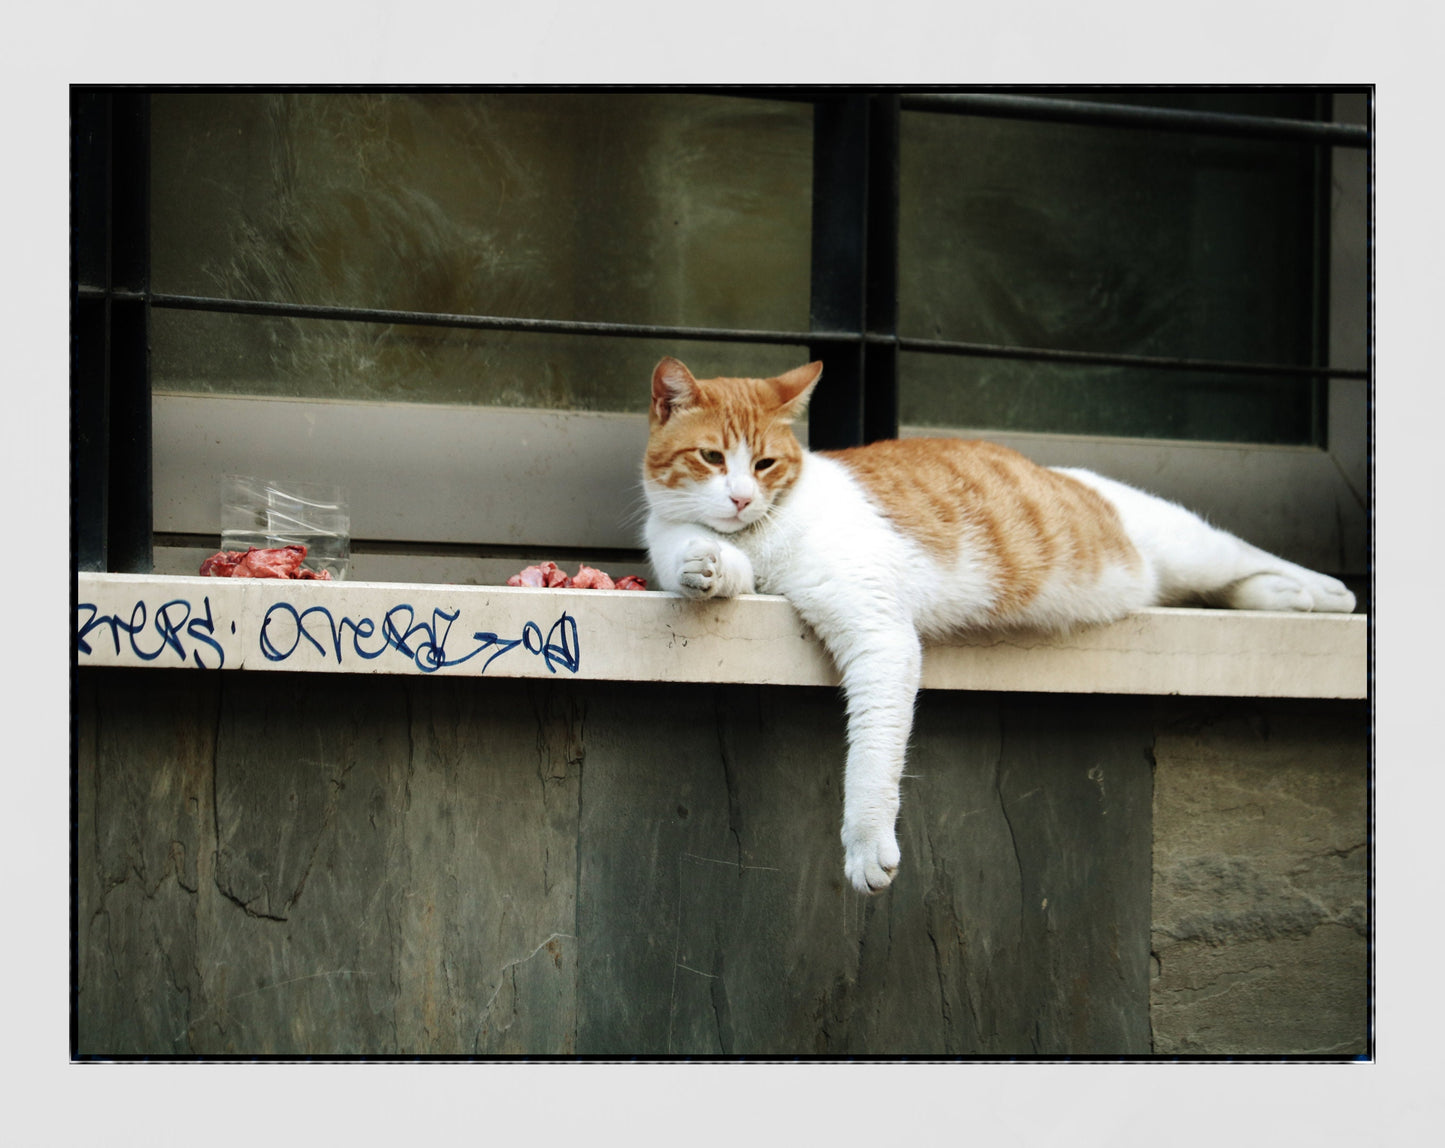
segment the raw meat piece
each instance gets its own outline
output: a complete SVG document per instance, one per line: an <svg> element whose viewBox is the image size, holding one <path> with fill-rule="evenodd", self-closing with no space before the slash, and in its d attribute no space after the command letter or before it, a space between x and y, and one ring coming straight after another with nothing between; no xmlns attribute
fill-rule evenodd
<svg viewBox="0 0 1445 1148"><path fill-rule="evenodd" d="M306 554L305 546L287 546L282 548L270 549L250 548L233 573L232 577L278 578L287 579L295 577Z"/></svg>
<svg viewBox="0 0 1445 1148"><path fill-rule="evenodd" d="M627 575L615 581L603 570L580 564L577 575L569 577L558 568L555 562L547 561L530 566L508 578L506 584L510 586L527 586L537 588L561 588L647 590L647 580L635 575Z"/></svg>
<svg viewBox="0 0 1445 1148"><path fill-rule="evenodd" d="M210 557L203 562L199 570L200 576L213 576L217 577L230 576L234 571L241 558L240 552L232 552L222 551Z"/></svg>
<svg viewBox="0 0 1445 1148"><path fill-rule="evenodd" d="M244 552L234 551L221 551L204 561L199 571L202 576L245 578L274 578L300 580L331 580L330 571L318 571L302 566L308 549L301 545L290 545L280 548L264 549L253 547Z"/></svg>
<svg viewBox="0 0 1445 1148"><path fill-rule="evenodd" d="M572 580L573 587L587 589L615 589L615 584L609 575L602 571L585 565L581 565L577 574Z"/></svg>
<svg viewBox="0 0 1445 1148"><path fill-rule="evenodd" d="M509 578L506 585L546 588L568 587L572 584L571 579L557 567L556 563L548 561L524 568L520 573Z"/></svg>

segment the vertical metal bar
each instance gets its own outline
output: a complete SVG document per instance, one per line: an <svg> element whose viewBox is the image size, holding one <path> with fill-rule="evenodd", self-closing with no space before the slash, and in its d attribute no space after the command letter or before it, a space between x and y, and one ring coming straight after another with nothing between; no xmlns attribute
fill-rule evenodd
<svg viewBox="0 0 1445 1148"><path fill-rule="evenodd" d="M1366 453L1367 486L1373 511L1376 487L1375 417L1376 373L1376 157L1376 97L1373 85L1366 95L1367 146L1365 175L1367 212L1365 318L1365 349L1367 374L1365 416L1366 425L1365 440L1370 446ZM1373 619L1376 588L1375 516L1373 512L1365 516L1365 548L1370 575L1368 585L1370 612ZM1369 653L1372 666L1376 655L1375 628L1372 621ZM1374 973L1373 946L1370 946L1370 974ZM1374 701L1374 674L1371 674L1371 701ZM1373 922L1374 904L1372 895L1370 910Z"/></svg>
<svg viewBox="0 0 1445 1148"><path fill-rule="evenodd" d="M153 570L152 450L151 445L150 330L150 97L147 93L126 92L114 94L112 166L112 286L142 298L111 301L111 377L108 548L112 570L147 573Z"/></svg>
<svg viewBox="0 0 1445 1148"><path fill-rule="evenodd" d="M811 347L812 354L824 362L825 378L810 407L809 444L816 449L839 448L897 436L897 349L899 96L853 94L821 97L815 102L811 323L812 330L857 333L860 342ZM865 333L885 338L862 342Z"/></svg>
<svg viewBox="0 0 1445 1148"><path fill-rule="evenodd" d="M102 92L73 92L71 98L71 456L72 560L76 569L99 571L107 568L106 544L109 413L109 304L107 298L81 298L78 287L107 289L109 283L110 101Z"/></svg>
<svg viewBox="0 0 1445 1148"><path fill-rule="evenodd" d="M1333 148L1315 147L1314 152L1312 281L1313 296L1311 366L1321 367L1329 363L1330 343L1332 188ZM1310 443L1322 449L1328 448L1328 411L1329 379L1315 377L1307 382L1310 391L1311 413ZM1318 92L1315 97L1315 118L1328 123L1334 112L1333 95Z"/></svg>
<svg viewBox="0 0 1445 1148"><path fill-rule="evenodd" d="M810 325L813 330L858 333L858 343L832 343L810 346L810 355L824 363L824 377L809 407L809 442L812 449L834 449L863 443L863 399L865 307L866 219L868 192L868 98L864 95L821 96L815 101L813 143L813 196Z"/></svg>
<svg viewBox="0 0 1445 1148"><path fill-rule="evenodd" d="M110 321L111 391L107 513L107 547L110 570L134 573L150 573L153 569L153 511L151 455L151 401L149 381L149 304L143 300L112 300Z"/></svg>
<svg viewBox="0 0 1445 1148"><path fill-rule="evenodd" d="M145 573L153 570L153 537L149 339L149 97L143 92L77 92L72 95L72 443L72 543L76 568ZM102 296L81 298L79 286L102 289Z"/></svg>
<svg viewBox="0 0 1445 1148"><path fill-rule="evenodd" d="M886 336L886 341L869 343L864 347L863 442L896 438L898 433L898 257L900 102L898 95L877 95L870 99L868 134L868 184L866 214L865 317L867 333Z"/></svg>

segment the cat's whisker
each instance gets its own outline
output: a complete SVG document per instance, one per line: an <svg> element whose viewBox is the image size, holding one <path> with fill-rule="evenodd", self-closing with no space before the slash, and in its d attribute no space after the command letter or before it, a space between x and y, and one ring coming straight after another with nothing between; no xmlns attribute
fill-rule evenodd
<svg viewBox="0 0 1445 1148"><path fill-rule="evenodd" d="M634 489L631 501L624 509L620 516L619 523L629 530L640 529L650 510L645 488L640 482Z"/></svg>

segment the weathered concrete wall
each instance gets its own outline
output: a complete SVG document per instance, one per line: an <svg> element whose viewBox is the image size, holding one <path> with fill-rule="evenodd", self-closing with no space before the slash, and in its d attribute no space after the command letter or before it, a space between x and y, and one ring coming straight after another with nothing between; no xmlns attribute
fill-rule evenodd
<svg viewBox="0 0 1445 1148"><path fill-rule="evenodd" d="M1163 724L1156 744L1154 934L1156 972L1152 987L1155 1051L1164 1054L1358 1054L1368 1051L1367 730L1363 705L1280 704L1185 708Z"/></svg>
<svg viewBox="0 0 1445 1148"><path fill-rule="evenodd" d="M840 701L833 690L96 669L80 673L77 770L77 1025L80 1054L835 1054L1121 1054L1150 1052L1151 822L1158 820L1149 753L1167 750L1159 772L1173 791L1177 740L1173 704L1104 697L924 694L900 822L905 869L887 895L863 899L843 884L837 831L843 736ZM1176 966L1156 927L1155 1009ZM1346 748L1326 767L1364 780L1364 758ZM1255 712L1218 702L1209 713ZM1357 721L1340 742L1362 744Z"/></svg>

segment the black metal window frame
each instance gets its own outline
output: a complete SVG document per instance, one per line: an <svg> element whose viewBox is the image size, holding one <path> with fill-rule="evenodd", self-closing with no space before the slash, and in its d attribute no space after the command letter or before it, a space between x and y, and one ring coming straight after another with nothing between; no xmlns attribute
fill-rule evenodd
<svg viewBox="0 0 1445 1148"><path fill-rule="evenodd" d="M898 434L898 359L900 352L1021 359L1041 363L1138 367L1265 377L1368 379L1370 370L1071 351L904 337L897 332L900 115L904 111L1013 118L1261 139L1307 146L1373 149L1371 130L1355 125L1123 105L1033 94L825 90L685 89L694 92L810 101L814 115L810 322L808 331L745 330L450 314L239 300L152 292L149 271L149 92L140 90L75 87L71 93L72 233L71 409L72 431L72 549L77 569L148 573L152 568L152 525L149 337L151 308L582 336L800 345L826 363L830 386L809 407L809 442L816 449L839 448L894 437Z"/></svg>

